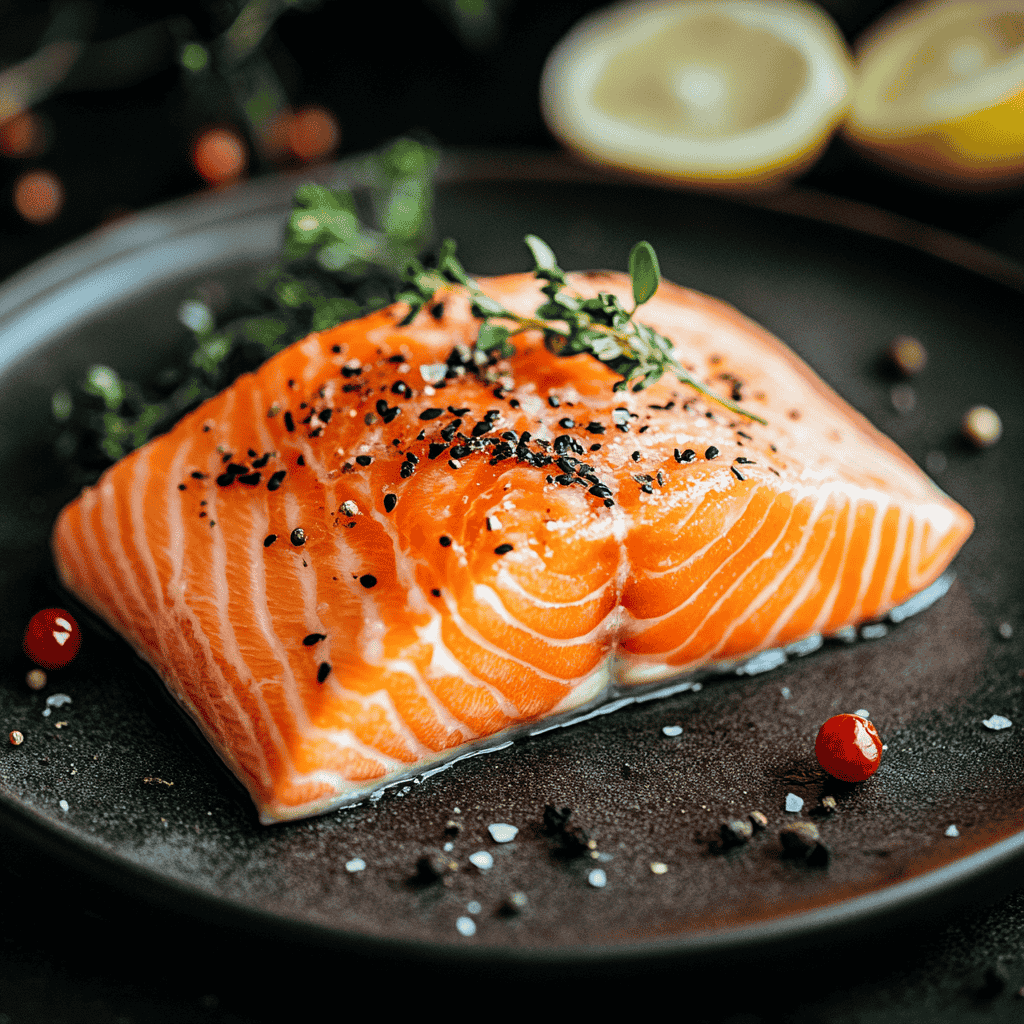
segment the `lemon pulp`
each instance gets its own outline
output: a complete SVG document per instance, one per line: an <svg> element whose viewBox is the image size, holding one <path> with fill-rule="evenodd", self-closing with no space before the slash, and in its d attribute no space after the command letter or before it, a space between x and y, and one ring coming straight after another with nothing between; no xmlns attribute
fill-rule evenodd
<svg viewBox="0 0 1024 1024"><path fill-rule="evenodd" d="M852 66L839 32L821 10L798 0L686 0L646 4L629 4L601 12L580 23L556 48L546 64L541 87L542 106L551 131L564 143L589 158L633 170L695 182L766 183L797 174L824 146L846 109L851 87Z"/></svg>
<svg viewBox="0 0 1024 1024"><path fill-rule="evenodd" d="M997 184L1024 177L1024 0L996 0L983 3L946 1L904 12L872 29L858 47L859 84L846 130L851 141L877 159L922 178L944 184Z"/></svg>

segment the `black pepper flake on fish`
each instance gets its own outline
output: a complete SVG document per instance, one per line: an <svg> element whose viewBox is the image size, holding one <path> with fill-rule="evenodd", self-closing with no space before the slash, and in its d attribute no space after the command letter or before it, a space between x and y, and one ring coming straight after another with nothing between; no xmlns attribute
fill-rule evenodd
<svg viewBox="0 0 1024 1024"><path fill-rule="evenodd" d="M263 543L264 547L268 547L272 545L277 539L277 534L270 534L264 539Z"/></svg>
<svg viewBox="0 0 1024 1024"><path fill-rule="evenodd" d="M450 537L444 535L439 538L439 542L442 547L447 547L451 546L452 541Z"/></svg>
<svg viewBox="0 0 1024 1024"><path fill-rule="evenodd" d="M433 442L429 445L428 454L428 458L432 460L435 459L449 447L446 443Z"/></svg>
<svg viewBox="0 0 1024 1024"><path fill-rule="evenodd" d="M498 546L494 549L495 554L502 555L509 553L513 550L513 545L509 543L505 543Z"/></svg>
<svg viewBox="0 0 1024 1024"><path fill-rule="evenodd" d="M451 448L450 453L451 458L458 460L468 456L472 450L468 445L458 445Z"/></svg>
<svg viewBox="0 0 1024 1024"><path fill-rule="evenodd" d="M395 508L398 499L396 495L391 493L389 493L384 495L383 503L385 511L389 513Z"/></svg>
<svg viewBox="0 0 1024 1024"><path fill-rule="evenodd" d="M705 451L705 457L710 460L712 460L718 457L720 453L719 449L714 446L709 446Z"/></svg>
<svg viewBox="0 0 1024 1024"><path fill-rule="evenodd" d="M456 419L447 425L440 431L440 435L444 441L451 442L451 441L462 424L462 419Z"/></svg>
<svg viewBox="0 0 1024 1024"><path fill-rule="evenodd" d="M559 408L561 404L560 400L558 396L554 394L550 394L547 400L550 407L555 408Z"/></svg>
<svg viewBox="0 0 1024 1024"><path fill-rule="evenodd" d="M586 427L587 432L594 434L605 434L605 426L599 422L591 421Z"/></svg>
<svg viewBox="0 0 1024 1024"><path fill-rule="evenodd" d="M327 638L326 634L314 632L309 634L304 637L302 642L304 646L312 646Z"/></svg>
<svg viewBox="0 0 1024 1024"><path fill-rule="evenodd" d="M301 527L298 527L293 530L290 535L290 540L293 546L301 546L305 544L306 539L304 531Z"/></svg>
<svg viewBox="0 0 1024 1024"><path fill-rule="evenodd" d="M400 380L394 383L391 388L391 393L407 398L412 396L412 391L408 384Z"/></svg>
<svg viewBox="0 0 1024 1024"><path fill-rule="evenodd" d="M373 461L371 456L363 454L356 457L355 461L361 466L365 467L370 465Z"/></svg>
<svg viewBox="0 0 1024 1024"><path fill-rule="evenodd" d="M317 683L323 683L327 678L331 671L331 665L326 662L321 662L317 671Z"/></svg>
<svg viewBox="0 0 1024 1024"><path fill-rule="evenodd" d="M730 469L731 471L737 479L737 480L742 481L746 479L742 474L735 466L731 466Z"/></svg>
<svg viewBox="0 0 1024 1024"><path fill-rule="evenodd" d="M738 463L752 465L756 464L754 461L745 457L738 457L735 461Z"/></svg>
<svg viewBox="0 0 1024 1024"><path fill-rule="evenodd" d="M409 461L403 461L400 467L400 474L401 478L406 479L412 475L415 469L415 465Z"/></svg>
<svg viewBox="0 0 1024 1024"><path fill-rule="evenodd" d="M252 467L255 469L261 469L265 467L272 454L268 452L259 458L255 459L252 463Z"/></svg>
<svg viewBox="0 0 1024 1024"><path fill-rule="evenodd" d="M277 490L281 485L287 474L287 470L278 470L268 479L267 486L268 490L273 491Z"/></svg>
<svg viewBox="0 0 1024 1024"><path fill-rule="evenodd" d="M294 419L290 411L285 411L283 420L286 428L289 432L294 431L295 427Z"/></svg>
<svg viewBox="0 0 1024 1024"><path fill-rule="evenodd" d="M443 415L444 409L431 407L420 413L419 419L423 421L428 421L433 420Z"/></svg>
<svg viewBox="0 0 1024 1024"><path fill-rule="evenodd" d="M367 573L360 576L359 581L362 586L367 589L373 588L378 582L375 576Z"/></svg>
<svg viewBox="0 0 1024 1024"><path fill-rule="evenodd" d="M390 424L395 418L401 410L399 406L389 407L385 399L379 399L376 403L375 407L378 414L385 424Z"/></svg>
<svg viewBox="0 0 1024 1024"><path fill-rule="evenodd" d="M259 484L261 479L261 472L254 472L242 475L237 478L240 483L250 486L255 486Z"/></svg>
<svg viewBox="0 0 1024 1024"><path fill-rule="evenodd" d="M570 429L575 427L575 421L570 417L564 417L559 420L559 426L565 429Z"/></svg>
<svg viewBox="0 0 1024 1024"><path fill-rule="evenodd" d="M200 480L206 479L206 474L199 471L193 471L189 474L193 479Z"/></svg>

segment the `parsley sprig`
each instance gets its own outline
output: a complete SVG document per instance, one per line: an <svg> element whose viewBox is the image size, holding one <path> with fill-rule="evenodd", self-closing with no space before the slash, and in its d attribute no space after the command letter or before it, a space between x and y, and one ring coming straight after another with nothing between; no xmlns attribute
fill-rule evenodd
<svg viewBox="0 0 1024 1024"><path fill-rule="evenodd" d="M513 337L529 330L541 330L547 349L560 356L588 353L622 377L614 386L616 391L644 389L658 382L665 373L673 373L680 382L736 414L765 425L766 421L706 387L676 360L671 341L650 326L634 319L636 311L655 294L662 275L654 248L646 241L637 242L628 257L634 307L628 311L614 294L603 292L588 299L569 288L565 272L559 267L552 249L532 233L524 238L535 262L534 276L543 282L541 290L546 298L533 316L521 316L482 292L457 259L453 240L447 239L441 246L436 268L428 269L414 261L406 277L410 286L397 297L411 306L405 322L409 322L444 282L455 282L469 289L473 313L482 321L474 347L483 354L506 358L514 354Z"/></svg>

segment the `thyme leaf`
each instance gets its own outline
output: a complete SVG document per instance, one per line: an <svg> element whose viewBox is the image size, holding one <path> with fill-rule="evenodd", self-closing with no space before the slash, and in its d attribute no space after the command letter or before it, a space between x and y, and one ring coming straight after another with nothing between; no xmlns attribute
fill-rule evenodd
<svg viewBox="0 0 1024 1024"><path fill-rule="evenodd" d="M419 264L411 265L407 274L408 287L399 297L411 306L404 323L409 323L442 283L458 283L469 289L473 314L482 320L475 348L488 357L508 357L515 353L510 338L526 330L542 330L546 347L559 357L587 353L605 364L622 378L614 387L616 391L645 389L658 382L665 373L671 373L682 383L734 413L765 425L766 421L706 387L676 360L671 341L650 326L634 320L635 311L655 295L661 279L658 257L649 242L639 241L630 252L629 265L634 305L628 312L614 294L604 292L587 299L569 289L565 272L559 266L551 248L536 235L527 235L524 240L534 259L534 275L541 283L545 300L531 317L519 315L484 293L456 259L454 241L448 239L442 244L436 268L430 271Z"/></svg>

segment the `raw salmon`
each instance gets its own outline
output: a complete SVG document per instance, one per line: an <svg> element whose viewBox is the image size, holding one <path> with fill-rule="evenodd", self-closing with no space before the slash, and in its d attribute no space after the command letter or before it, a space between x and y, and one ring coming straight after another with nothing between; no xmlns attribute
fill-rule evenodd
<svg viewBox="0 0 1024 1024"><path fill-rule="evenodd" d="M664 282L639 317L672 339L680 361L703 381L767 420L767 427L733 414L668 377L642 393L613 392L617 376L590 356L555 357L536 332L519 335L512 360L481 368L470 352L479 324L461 287L445 288L405 327L403 304L314 335L284 350L111 468L59 514L51 544L65 586L111 623L154 668L251 793L264 823L315 814L354 800L511 728L606 699L613 687L650 683L879 617L938 578L973 529L973 519L779 341L720 301ZM519 314L532 314L541 299L532 275L480 280L481 288ZM630 282L624 275L598 272L568 277L581 295L613 292L630 307Z"/></svg>

